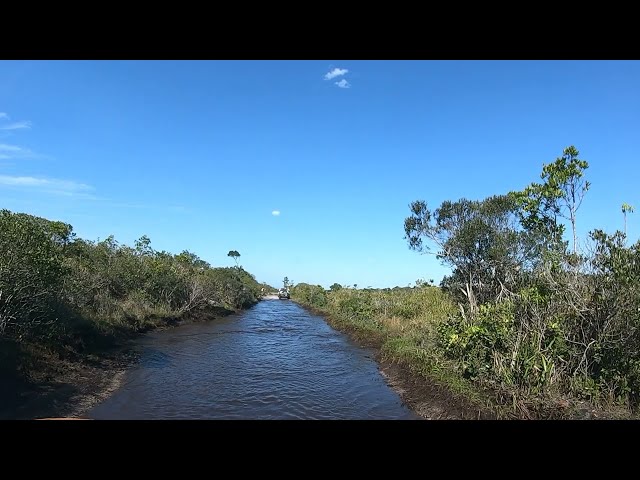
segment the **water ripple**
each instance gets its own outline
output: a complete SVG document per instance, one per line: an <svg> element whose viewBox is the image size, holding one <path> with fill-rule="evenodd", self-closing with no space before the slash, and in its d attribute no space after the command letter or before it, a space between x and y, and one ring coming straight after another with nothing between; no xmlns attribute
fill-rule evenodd
<svg viewBox="0 0 640 480"><path fill-rule="evenodd" d="M141 343L142 353L140 364L128 374L121 389L89 413L93 418L116 419L412 419L418 418L404 406L397 394L388 387L372 359L372 352L355 346L343 335L330 328L322 318L307 312L292 301L263 301L247 312L211 322L189 325L147 335Z"/></svg>

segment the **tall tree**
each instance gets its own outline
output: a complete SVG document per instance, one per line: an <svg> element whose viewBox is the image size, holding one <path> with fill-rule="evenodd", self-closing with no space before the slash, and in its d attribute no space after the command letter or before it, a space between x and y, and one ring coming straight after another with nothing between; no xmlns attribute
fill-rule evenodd
<svg viewBox="0 0 640 480"><path fill-rule="evenodd" d="M233 258L236 264L236 268L238 265L238 258L241 256L239 252L235 250L232 250L228 252L228 256Z"/></svg>
<svg viewBox="0 0 640 480"><path fill-rule="evenodd" d="M627 213L633 213L635 210L633 206L623 202L622 207L622 211L624 218L624 233L626 237L627 229Z"/></svg>
<svg viewBox="0 0 640 480"><path fill-rule="evenodd" d="M423 200L414 202L410 205L412 215L404 220L405 233L410 249L425 253L433 253L432 246L436 247L436 257L445 264L453 268L453 274L446 283L454 293L462 292L473 312L478 304L503 295L511 291L516 279L516 272L525 267L531 251L527 242L529 237L522 231L518 229L518 220L515 214L516 206L515 197L508 195L490 197L482 201L474 201L463 199L454 202L445 200L436 211L431 211Z"/></svg>
<svg viewBox="0 0 640 480"><path fill-rule="evenodd" d="M588 162L578 159L579 152L573 145L563 149L563 155L550 164L544 165L541 177L545 182L543 186L547 195L558 200L560 216L571 222L573 238L573 253L577 254L576 213L580 206L591 184L583 178L584 172L588 167Z"/></svg>
<svg viewBox="0 0 640 480"><path fill-rule="evenodd" d="M545 241L547 247L557 247L563 245L562 236L565 228L557 222L557 216L569 220L572 229L573 245L573 255L577 254L576 214L590 186L589 182L584 179L584 171L589 167L588 162L578 159L579 151L573 146L563 149L563 155L552 163L543 165L543 170L540 176L544 183L533 183L521 192L514 192L510 194L517 202L520 208L519 213L522 226L530 232L537 232Z"/></svg>

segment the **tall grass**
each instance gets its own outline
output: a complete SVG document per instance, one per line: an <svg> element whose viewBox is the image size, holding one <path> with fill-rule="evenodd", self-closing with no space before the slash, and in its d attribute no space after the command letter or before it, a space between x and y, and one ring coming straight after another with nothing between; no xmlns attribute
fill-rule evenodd
<svg viewBox="0 0 640 480"><path fill-rule="evenodd" d="M439 287L425 286L419 288L373 289L360 290L347 288L326 292L322 287L302 283L295 286L291 292L293 299L326 315L331 324L340 329L351 333L366 343L372 343L380 348L384 359L400 363L418 375L438 384L447 386L452 393L483 407L488 401L479 389L475 388L473 384L456 373L454 363L444 357L439 349L439 328L458 310L450 298Z"/></svg>
<svg viewBox="0 0 640 480"><path fill-rule="evenodd" d="M384 359L400 363L410 369L414 374L446 387L451 393L467 400L470 404L502 418L570 418L585 410L600 409L598 415L613 418L628 418L631 412L619 408L619 403L600 404L587 394L594 388L592 383L582 381L556 365L557 359L550 354L552 347L563 352L561 344L554 345L553 341L559 342L560 335L544 328L545 336L540 336L541 331L532 324L521 323L532 314L524 311L543 308L535 292L522 293L520 303L508 302L482 306L472 322L461 322L461 311L448 294L438 287L430 287L376 290L359 290L347 288L328 292L319 286L301 284L292 289L292 299L325 314L330 322L339 329L353 333L360 339L379 346ZM543 317L550 312L540 310L535 314Z"/></svg>

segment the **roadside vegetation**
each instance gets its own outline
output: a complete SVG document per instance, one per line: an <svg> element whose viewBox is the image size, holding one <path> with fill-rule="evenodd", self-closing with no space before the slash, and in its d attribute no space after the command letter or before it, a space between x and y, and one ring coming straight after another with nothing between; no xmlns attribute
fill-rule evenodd
<svg viewBox="0 0 640 480"><path fill-rule="evenodd" d="M413 202L403 225L409 247L417 252L434 254L452 271L437 288L421 281L413 288L379 290L346 288L336 283L326 292L321 286L299 284L291 290L293 299L328 314L335 325L377 340L384 354L501 417L534 418L618 418L637 417L640 400L640 241L630 244L626 236L627 216L635 211L630 204L623 204L620 220L625 230L612 233L594 229L582 240L576 230L580 206L591 185L584 177L589 163L579 158L579 151L571 145L554 162L543 166L540 182L530 184L521 191L508 192L480 200L447 200L433 211L423 200Z"/></svg>
<svg viewBox="0 0 640 480"><path fill-rule="evenodd" d="M257 302L263 290L273 289L265 284L259 284L254 277L240 266L228 268L214 267L187 250L177 254L154 250L148 237L142 236L132 247L118 243L112 236L97 242L77 238L69 224L0 209L0 378L15 376L27 377L43 364L37 359L75 358L80 355L108 348L140 332L194 318L209 318L249 307ZM237 261L240 254L234 251L229 254Z"/></svg>

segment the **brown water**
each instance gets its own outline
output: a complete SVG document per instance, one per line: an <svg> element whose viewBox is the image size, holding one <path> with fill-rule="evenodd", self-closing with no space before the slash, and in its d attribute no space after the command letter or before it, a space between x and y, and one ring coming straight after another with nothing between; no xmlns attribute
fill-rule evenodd
<svg viewBox="0 0 640 480"><path fill-rule="evenodd" d="M320 317L311 314L293 302L285 300L265 300L246 312L206 323L193 324L147 335L141 342L141 360L138 366L127 374L123 386L111 397L88 413L91 418L102 419L415 419L419 418L403 405L400 398L385 382L372 358L373 351L358 347L342 334L334 330Z"/></svg>

